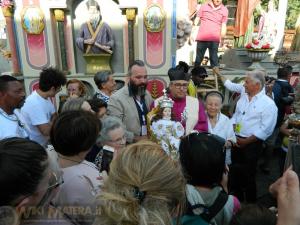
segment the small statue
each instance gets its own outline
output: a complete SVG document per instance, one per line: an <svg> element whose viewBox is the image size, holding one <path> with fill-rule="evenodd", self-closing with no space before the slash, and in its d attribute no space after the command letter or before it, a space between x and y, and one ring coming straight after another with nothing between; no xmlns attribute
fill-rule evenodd
<svg viewBox="0 0 300 225"><path fill-rule="evenodd" d="M277 10L276 9L275 4L273 0L270 0L268 4L268 11L266 12L262 10L262 14L259 23L259 28L258 35L259 39L262 39L273 46L275 45L278 28L278 21L279 15Z"/></svg>
<svg viewBox="0 0 300 225"><path fill-rule="evenodd" d="M113 52L114 43L112 31L110 27L107 23L103 22L102 18L99 4L94 0L88 0L86 3L89 15L89 19L86 23L82 24L81 29L79 35L76 40L76 44L81 51L86 54L92 53L93 54L105 53L112 54Z"/></svg>
<svg viewBox="0 0 300 225"><path fill-rule="evenodd" d="M159 103L158 108L159 106L158 112L153 118L151 128L153 138L159 143L160 143L164 151L174 159L178 159L178 153L180 141L180 137L184 136L184 129L181 123L179 122L172 121L172 110L174 102L168 97L164 89L164 96Z"/></svg>

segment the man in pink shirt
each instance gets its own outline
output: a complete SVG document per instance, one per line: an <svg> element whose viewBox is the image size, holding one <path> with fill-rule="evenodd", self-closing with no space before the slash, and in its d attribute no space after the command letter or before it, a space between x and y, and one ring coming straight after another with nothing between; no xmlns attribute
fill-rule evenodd
<svg viewBox="0 0 300 225"><path fill-rule="evenodd" d="M226 25L228 17L228 11L226 7L222 4L222 0L211 0L210 2L203 4L200 8L195 22L197 25L200 19L200 25L198 33L196 38L197 44L197 53L195 62L195 66L199 66L203 59L205 52L208 47L209 51L211 68L215 67L219 65L218 60L218 47L221 39L225 37L226 33Z"/></svg>

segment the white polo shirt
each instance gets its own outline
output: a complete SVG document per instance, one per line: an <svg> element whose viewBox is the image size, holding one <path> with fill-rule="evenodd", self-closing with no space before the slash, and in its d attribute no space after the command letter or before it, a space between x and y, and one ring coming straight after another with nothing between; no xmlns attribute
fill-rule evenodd
<svg viewBox="0 0 300 225"><path fill-rule="evenodd" d="M230 80L226 80L224 86L230 90L237 92L241 94L240 98L237 103L235 112L232 118L231 117L232 124L238 125L240 128L235 131L236 135L243 137L248 137L252 135L262 140L266 140L272 133L276 124L277 118L277 112L278 110L273 100L265 94L265 89L263 88L261 92L256 95L252 97L251 101L249 101L248 95L245 91L244 85L240 84L233 84Z"/></svg>

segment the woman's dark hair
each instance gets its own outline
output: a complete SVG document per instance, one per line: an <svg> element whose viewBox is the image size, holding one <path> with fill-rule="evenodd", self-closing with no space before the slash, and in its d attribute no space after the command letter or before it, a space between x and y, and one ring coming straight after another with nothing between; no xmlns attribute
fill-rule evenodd
<svg viewBox="0 0 300 225"><path fill-rule="evenodd" d="M0 206L8 205L12 206L18 204L17 200L23 196L29 196L35 193L39 184L45 175L45 171L48 165L48 157L47 153L43 147L36 142L21 138L13 137L15 138L11 138L0 140L0 181L1 187L0 202Z"/></svg>
<svg viewBox="0 0 300 225"><path fill-rule="evenodd" d="M50 134L50 139L53 146L56 151L61 154L67 156L71 156L76 155L81 152L89 150L95 143L101 127L101 123L99 119L95 115L90 112L84 111L67 111L60 114L54 122L51 129Z"/></svg>
<svg viewBox="0 0 300 225"><path fill-rule="evenodd" d="M221 140L214 135L206 133L200 133L192 133L182 139L180 145L179 149L180 157L180 161L184 171L184 173L188 183L192 185L197 186L213 187L220 184L225 168L225 152L223 148L224 144Z"/></svg>
<svg viewBox="0 0 300 225"><path fill-rule="evenodd" d="M65 74L61 71L55 68L49 67L50 68L46 68L41 71L39 79L39 88L40 90L45 92L50 90L53 86L56 89L66 84L67 80Z"/></svg>
<svg viewBox="0 0 300 225"><path fill-rule="evenodd" d="M97 113L98 113L100 108L104 107L107 108L107 103L100 99L95 97L95 98L87 100L87 101L90 105L93 111Z"/></svg>
<svg viewBox="0 0 300 225"><path fill-rule="evenodd" d="M242 206L241 210L239 210L237 214L233 216L230 225L276 225L276 223L277 219L275 214L273 213L268 209L262 206L258 205L251 204L249 205Z"/></svg>

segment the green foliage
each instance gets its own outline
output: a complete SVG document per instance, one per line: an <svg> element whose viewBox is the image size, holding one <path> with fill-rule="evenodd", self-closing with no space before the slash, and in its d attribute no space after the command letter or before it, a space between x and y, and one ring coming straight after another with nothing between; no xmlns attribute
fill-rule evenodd
<svg viewBox="0 0 300 225"><path fill-rule="evenodd" d="M287 28L285 29L295 29L295 25L298 15L299 13L300 15L300 1L298 0L288 0L287 14L285 27ZM264 10L267 10L267 8L269 0L261 0L262 3L261 4ZM278 0L274 0L277 10L278 8ZM259 21L258 19L258 15L256 15L255 18L255 22Z"/></svg>
<svg viewBox="0 0 300 225"><path fill-rule="evenodd" d="M289 29L293 29L295 28L295 24L299 14L300 14L300 1L298 0L289 0L288 3L288 10L287 14L286 27Z"/></svg>

